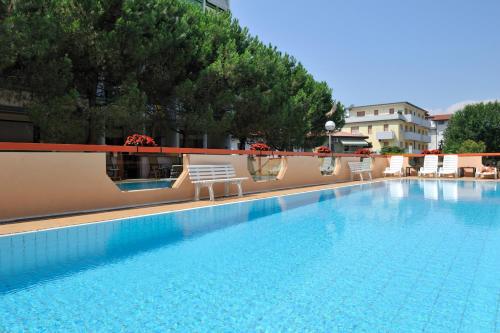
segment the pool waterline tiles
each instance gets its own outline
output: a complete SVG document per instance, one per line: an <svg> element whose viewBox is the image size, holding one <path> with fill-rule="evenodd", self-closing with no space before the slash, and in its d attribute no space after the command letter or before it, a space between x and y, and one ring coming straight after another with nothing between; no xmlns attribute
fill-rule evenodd
<svg viewBox="0 0 500 333"><path fill-rule="evenodd" d="M406 332L448 330L468 332L467 328L476 327L478 332L493 332L497 323L497 305L500 287L497 277L500 272L500 260L496 245L500 239L498 216L500 195L496 183L428 181L412 182L398 180L350 187L184 211L0 238L0 306L7 311L0 313L0 328L9 330L67 330L77 327L84 330L134 330L221 331L291 330L339 331L354 330Z"/></svg>

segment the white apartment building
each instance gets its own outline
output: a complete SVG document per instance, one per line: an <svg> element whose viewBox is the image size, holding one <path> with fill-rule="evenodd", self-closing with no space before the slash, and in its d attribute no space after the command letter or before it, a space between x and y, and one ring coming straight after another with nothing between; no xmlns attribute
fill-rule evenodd
<svg viewBox="0 0 500 333"><path fill-rule="evenodd" d="M431 137L431 142L428 149L439 149L442 145L444 137L444 133L453 114L443 114L441 115L430 116L429 118L431 125L429 132L429 134Z"/></svg>
<svg viewBox="0 0 500 333"><path fill-rule="evenodd" d="M408 102L378 104L352 107L348 110L347 117L342 131L354 134L362 134L368 137L367 141L372 145L374 151L380 151L383 147L394 146L402 148L409 153L418 153L426 149L431 142L431 138L429 134L431 123L427 118L430 114L426 110Z"/></svg>

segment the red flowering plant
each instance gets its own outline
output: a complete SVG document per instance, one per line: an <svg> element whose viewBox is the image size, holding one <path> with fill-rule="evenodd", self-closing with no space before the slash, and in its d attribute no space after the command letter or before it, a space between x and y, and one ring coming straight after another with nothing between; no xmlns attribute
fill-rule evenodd
<svg viewBox="0 0 500 333"><path fill-rule="evenodd" d="M315 149L317 153L327 154L331 153L331 152L330 148L329 148L325 146L320 146Z"/></svg>
<svg viewBox="0 0 500 333"><path fill-rule="evenodd" d="M354 154L363 155L369 155L371 154L371 150L367 148L361 148L357 149L354 153Z"/></svg>
<svg viewBox="0 0 500 333"><path fill-rule="evenodd" d="M152 147L157 146L157 145L154 140L154 139L146 135L134 134L132 135L127 137L124 146L139 146Z"/></svg>
<svg viewBox="0 0 500 333"><path fill-rule="evenodd" d="M423 154L427 155L440 154L442 153L441 150L437 149L431 150L425 149L427 150L423 150L422 153Z"/></svg>
<svg viewBox="0 0 500 333"><path fill-rule="evenodd" d="M262 142L258 142L256 143L255 143L250 146L250 150L259 151L270 151L271 149L268 145Z"/></svg>

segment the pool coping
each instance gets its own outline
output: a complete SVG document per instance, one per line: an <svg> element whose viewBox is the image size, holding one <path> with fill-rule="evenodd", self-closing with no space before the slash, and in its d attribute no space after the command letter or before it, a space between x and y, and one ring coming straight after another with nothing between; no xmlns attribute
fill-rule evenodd
<svg viewBox="0 0 500 333"><path fill-rule="evenodd" d="M126 209L76 214L60 216L54 216L43 218L26 220L0 224L0 237L5 237L42 231L62 229L94 224L111 222L133 218L137 218L154 216L190 210L222 206L267 199L283 197L316 192L364 185L397 180L450 181L464 181L495 182L500 183L500 180L490 179L452 178L430 178L408 177L388 177L384 178L378 178L371 181L355 181L286 189L265 192L253 193L247 193L243 198L235 197L220 198L213 202L204 200L202 201L189 201L168 203L155 206L126 208Z"/></svg>

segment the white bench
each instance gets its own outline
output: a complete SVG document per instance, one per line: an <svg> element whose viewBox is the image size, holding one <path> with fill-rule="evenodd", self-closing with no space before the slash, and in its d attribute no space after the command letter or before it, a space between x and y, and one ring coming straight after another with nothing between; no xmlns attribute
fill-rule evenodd
<svg viewBox="0 0 500 333"><path fill-rule="evenodd" d="M370 161L370 159L366 158L361 162L348 162L351 174L351 182L354 178L354 174L359 174L361 180L363 180L363 173L367 173L369 177L370 180L372 180L372 176L371 172L372 172Z"/></svg>
<svg viewBox="0 0 500 333"><path fill-rule="evenodd" d="M209 192L210 200L214 202L214 197L213 184L218 183L224 183L225 187L225 195L227 196L229 192L229 184L235 184L238 188L238 196L243 197L242 184L241 186L242 181L247 180L247 177L243 177L237 178L233 165L189 165L188 170L189 176L195 187L195 200L198 201L201 188L203 187L207 187Z"/></svg>

